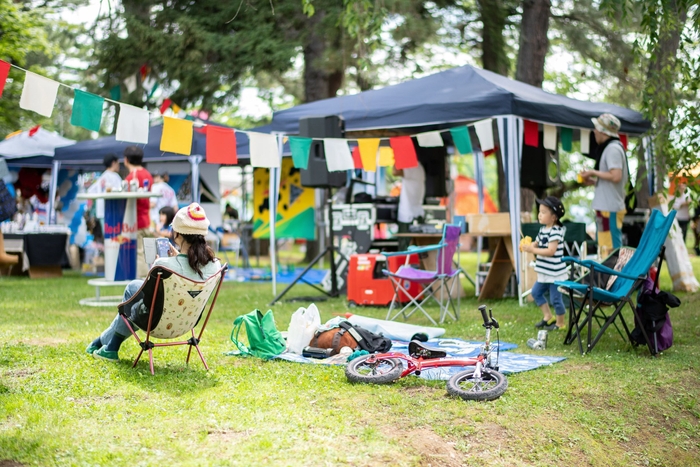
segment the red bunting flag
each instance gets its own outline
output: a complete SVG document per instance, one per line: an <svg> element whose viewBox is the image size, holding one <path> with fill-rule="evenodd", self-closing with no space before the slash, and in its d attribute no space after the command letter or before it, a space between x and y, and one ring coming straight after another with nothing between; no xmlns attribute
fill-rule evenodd
<svg viewBox="0 0 700 467"><path fill-rule="evenodd" d="M145 64L140 67L140 72L141 80L143 81L150 72L150 67L149 67Z"/></svg>
<svg viewBox="0 0 700 467"><path fill-rule="evenodd" d="M172 103L171 99L167 98L165 98L160 107L160 112L162 116L170 107Z"/></svg>
<svg viewBox="0 0 700 467"><path fill-rule="evenodd" d="M530 146L535 147L539 147L539 126L537 122L530 121L528 120L524 120L524 144Z"/></svg>
<svg viewBox="0 0 700 467"><path fill-rule="evenodd" d="M628 148L628 135L620 133L619 134L620 142L621 142L625 150L629 149Z"/></svg>
<svg viewBox="0 0 700 467"><path fill-rule="evenodd" d="M390 145L394 152L394 164L397 169L403 169L417 167L418 163L417 156L412 138L409 136L402 136L398 137L390 137Z"/></svg>
<svg viewBox="0 0 700 467"><path fill-rule="evenodd" d="M0 96L1 98L2 94L9 72L11 65L7 62L0 60Z"/></svg>
<svg viewBox="0 0 700 467"><path fill-rule="evenodd" d="M363 169L362 161L361 159L359 146L356 146L352 151L352 156L354 164L354 168L357 169Z"/></svg>
<svg viewBox="0 0 700 467"><path fill-rule="evenodd" d="M237 163L236 140L235 133L233 129L207 125L206 128L206 163L213 163L233 165Z"/></svg>

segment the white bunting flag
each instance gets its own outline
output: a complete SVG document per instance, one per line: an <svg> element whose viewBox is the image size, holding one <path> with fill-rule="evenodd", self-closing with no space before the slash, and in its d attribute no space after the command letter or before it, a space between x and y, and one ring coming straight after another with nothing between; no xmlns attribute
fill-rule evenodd
<svg viewBox="0 0 700 467"><path fill-rule="evenodd" d="M492 119L487 119L475 123L474 126L476 134L480 144L481 151L484 152L494 149L495 145L494 144L493 132Z"/></svg>
<svg viewBox="0 0 700 467"><path fill-rule="evenodd" d="M26 72L26 75L20 101L20 108L33 111L45 117L51 117L58 91L59 83L31 72Z"/></svg>
<svg viewBox="0 0 700 467"><path fill-rule="evenodd" d="M137 88L137 75L135 74L125 79L123 82L129 94L134 92Z"/></svg>
<svg viewBox="0 0 700 467"><path fill-rule="evenodd" d="M443 147L444 143L439 131L429 132L423 133L416 135L417 140L419 147Z"/></svg>
<svg viewBox="0 0 700 467"><path fill-rule="evenodd" d="M275 168L280 167L281 162L278 152L277 138L275 135L252 132L248 132L251 165L254 167Z"/></svg>
<svg viewBox="0 0 700 467"><path fill-rule="evenodd" d="M330 172L339 171L350 170L354 169L354 164L347 140L336 138L323 138L324 149L327 167Z"/></svg>
<svg viewBox="0 0 700 467"><path fill-rule="evenodd" d="M148 111L131 105L120 103L120 110L116 132L116 140L121 141L144 144L148 143L149 132L150 124Z"/></svg>
<svg viewBox="0 0 700 467"><path fill-rule="evenodd" d="M544 130L543 147L552 151L556 151L557 147L557 130L555 126L543 124Z"/></svg>
<svg viewBox="0 0 700 467"><path fill-rule="evenodd" d="M582 154L589 154L590 150L590 130L581 129L580 132L581 136L580 145L580 150Z"/></svg>

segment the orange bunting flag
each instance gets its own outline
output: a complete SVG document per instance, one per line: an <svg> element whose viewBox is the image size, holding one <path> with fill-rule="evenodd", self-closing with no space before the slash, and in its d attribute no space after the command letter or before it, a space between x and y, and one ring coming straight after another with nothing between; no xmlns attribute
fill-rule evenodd
<svg viewBox="0 0 700 467"><path fill-rule="evenodd" d="M379 147L379 156L378 167L390 167L394 165L394 153L392 147Z"/></svg>
<svg viewBox="0 0 700 467"><path fill-rule="evenodd" d="M403 169L416 167L418 163L417 155L413 141L410 136L390 137L390 145L394 152L395 166L398 169Z"/></svg>
<svg viewBox="0 0 700 467"><path fill-rule="evenodd" d="M352 149L352 156L355 169L363 169L362 160L361 158L359 146L356 147Z"/></svg>
<svg viewBox="0 0 700 467"><path fill-rule="evenodd" d="M236 137L233 129L207 125L206 128L206 162L209 163L233 165L237 163Z"/></svg>
<svg viewBox="0 0 700 467"><path fill-rule="evenodd" d="M163 116L163 127L160 145L160 151L169 152L186 155L190 155L191 151L193 136L193 122L191 121L168 117Z"/></svg>
<svg viewBox="0 0 700 467"><path fill-rule="evenodd" d="M376 172L376 167L377 153L381 139L375 138L366 138L364 139L359 139L358 144L362 165L365 171L370 172Z"/></svg>

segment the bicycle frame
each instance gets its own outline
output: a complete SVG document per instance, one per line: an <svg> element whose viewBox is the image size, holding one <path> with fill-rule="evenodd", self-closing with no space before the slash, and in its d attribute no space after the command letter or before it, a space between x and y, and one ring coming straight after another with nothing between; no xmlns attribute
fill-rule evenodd
<svg viewBox="0 0 700 467"><path fill-rule="evenodd" d="M487 318L485 306L480 306L479 310L482 314L485 330L485 342L479 355L475 357L460 358L458 357L447 357L428 359L421 357L417 358L396 352L391 352L370 356L365 363L372 364L387 359L398 359L406 362L400 377L401 378L413 373L420 376L420 372L425 369L456 366L458 367L475 366L475 377L481 377L481 369L485 366L491 366L491 351L492 351L490 339L491 329L494 327L498 328L498 322L491 316Z"/></svg>

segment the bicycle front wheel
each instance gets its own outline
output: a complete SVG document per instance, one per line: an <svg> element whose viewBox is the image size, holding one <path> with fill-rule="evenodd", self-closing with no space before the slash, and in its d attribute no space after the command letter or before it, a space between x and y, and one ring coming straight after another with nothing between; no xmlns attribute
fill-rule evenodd
<svg viewBox="0 0 700 467"><path fill-rule="evenodd" d="M467 370L453 375L447 383L447 390L450 395L461 398L465 400L487 401L496 399L506 392L508 384L506 377L501 373L494 370L483 368L481 371L481 378L476 378L474 369Z"/></svg>
<svg viewBox="0 0 700 467"><path fill-rule="evenodd" d="M372 362L367 362L374 355L367 355L355 359L349 362L345 369L345 373L348 380L355 383L387 384L399 379L403 370L403 365L401 361L397 359L383 358L377 358Z"/></svg>

